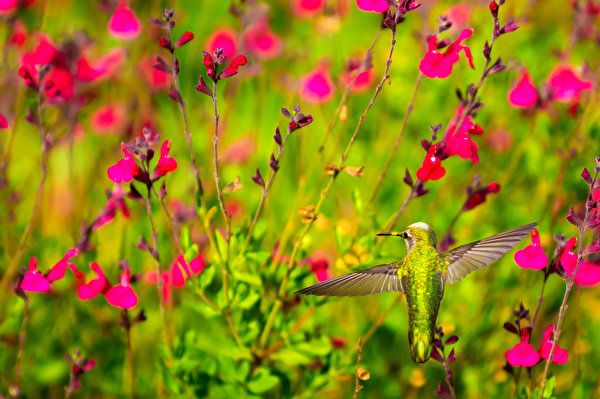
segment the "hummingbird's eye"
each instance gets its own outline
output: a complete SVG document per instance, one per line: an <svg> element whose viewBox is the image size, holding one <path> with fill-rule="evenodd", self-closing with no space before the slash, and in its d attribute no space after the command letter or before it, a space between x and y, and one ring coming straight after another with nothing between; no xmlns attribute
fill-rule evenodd
<svg viewBox="0 0 600 399"><path fill-rule="evenodd" d="M408 234L407 232L403 232L402 235L403 238L406 239L410 236Z"/></svg>

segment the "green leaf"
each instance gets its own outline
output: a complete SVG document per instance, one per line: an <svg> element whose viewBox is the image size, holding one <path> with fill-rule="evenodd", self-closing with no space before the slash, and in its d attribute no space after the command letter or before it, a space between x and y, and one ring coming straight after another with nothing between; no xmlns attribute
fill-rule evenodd
<svg viewBox="0 0 600 399"><path fill-rule="evenodd" d="M272 359L281 361L285 365L293 367L310 363L312 359L308 356L302 353L291 347L287 347L282 349L270 356Z"/></svg>
<svg viewBox="0 0 600 399"><path fill-rule="evenodd" d="M247 384L248 388L251 392L259 394L264 393L272 389L279 384L279 379L275 376L271 374L267 368L261 367L258 371L256 377Z"/></svg>
<svg viewBox="0 0 600 399"><path fill-rule="evenodd" d="M362 212L363 208L364 208L364 204L362 200L360 191L358 188L354 188L352 192L352 198L356 209L359 213Z"/></svg>
<svg viewBox="0 0 600 399"><path fill-rule="evenodd" d="M186 252L192 243L189 228L186 226L184 226L181 231L180 236L181 241L182 249Z"/></svg>
<svg viewBox="0 0 600 399"><path fill-rule="evenodd" d="M227 243L225 239L221 234L217 233L215 235L217 247L220 255L221 259L226 259L227 255Z"/></svg>
<svg viewBox="0 0 600 399"><path fill-rule="evenodd" d="M205 288L211 284L214 278L216 272L215 271L216 267L214 264L211 266L206 268L203 273L199 276L200 282L200 287Z"/></svg>
<svg viewBox="0 0 600 399"><path fill-rule="evenodd" d="M311 342L303 342L296 345L295 346L296 349L303 352L313 356L325 356L329 354L332 350L332 346L330 340L326 338L322 338L322 339L310 341Z"/></svg>
<svg viewBox="0 0 600 399"><path fill-rule="evenodd" d="M245 298L241 300L238 304L238 307L242 309L249 309L254 306L259 299L260 299L260 295L256 292L255 291L252 291L248 292Z"/></svg>
<svg viewBox="0 0 600 399"><path fill-rule="evenodd" d="M548 378L544 389L543 396L544 399L550 399L552 396L555 386L555 376L551 374L550 378Z"/></svg>
<svg viewBox="0 0 600 399"><path fill-rule="evenodd" d="M245 282L252 286L253 286L257 288L261 288L262 286L262 281L257 275L239 271L234 271L232 274L236 280Z"/></svg>

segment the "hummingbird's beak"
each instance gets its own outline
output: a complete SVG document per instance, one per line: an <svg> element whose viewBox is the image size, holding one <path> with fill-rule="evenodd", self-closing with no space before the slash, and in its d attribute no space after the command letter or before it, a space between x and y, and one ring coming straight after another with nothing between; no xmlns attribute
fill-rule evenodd
<svg viewBox="0 0 600 399"><path fill-rule="evenodd" d="M389 233L377 233L376 236L400 236L403 234L396 232L393 232Z"/></svg>

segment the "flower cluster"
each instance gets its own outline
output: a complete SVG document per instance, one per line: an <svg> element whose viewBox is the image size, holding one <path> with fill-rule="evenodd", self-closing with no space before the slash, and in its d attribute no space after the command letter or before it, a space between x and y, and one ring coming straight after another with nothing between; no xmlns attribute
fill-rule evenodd
<svg viewBox="0 0 600 399"><path fill-rule="evenodd" d="M199 254L188 263L182 254L179 254L173 262L169 270L161 271L160 276L158 276L155 270L147 272L144 279L148 284L158 284L159 278L162 283L162 293L165 303L169 305L172 304L173 298L173 288L178 289L185 287L187 281L200 274L205 270L206 266L204 258Z"/></svg>

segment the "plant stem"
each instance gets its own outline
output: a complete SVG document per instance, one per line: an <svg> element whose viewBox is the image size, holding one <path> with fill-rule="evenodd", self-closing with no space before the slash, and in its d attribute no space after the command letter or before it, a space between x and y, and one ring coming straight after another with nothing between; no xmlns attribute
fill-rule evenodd
<svg viewBox="0 0 600 399"><path fill-rule="evenodd" d="M580 264L583 260L584 255L583 240L587 228L586 226L592 209L591 198L597 182L598 174L598 168L597 168L589 190L588 198L586 198L586 209L584 217L579 226L579 231L578 254L576 266L571 275L566 282L565 292L563 298L559 311L555 328L554 330L552 346L546 362L543 374L541 379L541 383L539 399L542 399L547 380L547 376L554 352L560 338L563 319L567 308L567 301L571 290L574 284L575 277Z"/></svg>
<svg viewBox="0 0 600 399"><path fill-rule="evenodd" d="M20 333L19 334L19 349L17 358L16 371L16 385L20 392L21 384L22 370L21 366L21 362L24 351L24 345L26 337L26 326L28 319L28 309L29 301L27 296L24 297L23 319Z"/></svg>
<svg viewBox="0 0 600 399"><path fill-rule="evenodd" d="M363 344L364 342L362 337L359 338L358 349L358 353L357 362L355 370L355 389L353 397L353 399L357 399L360 391L360 390L364 387L360 385L359 374L358 376L359 370L360 362L362 359L362 350Z"/></svg>
<svg viewBox="0 0 600 399"><path fill-rule="evenodd" d="M450 367L447 361L447 359L444 354L443 366L445 371L445 381L450 391L450 392L452 399L456 399L456 396L454 388L454 383Z"/></svg>
<svg viewBox="0 0 600 399"><path fill-rule="evenodd" d="M545 273L543 283L541 289L540 296L539 296L534 316L530 325L532 330L532 332L535 328L535 326L538 314L541 307L541 304L543 300L544 296L544 292L548 276L545 271Z"/></svg>
<svg viewBox="0 0 600 399"><path fill-rule="evenodd" d="M126 352L128 367L130 383L130 394L132 398L136 398L135 391L135 378L134 361L132 347L131 328L128 311L124 310L126 316L127 322L125 327L126 331L127 343Z"/></svg>
<svg viewBox="0 0 600 399"><path fill-rule="evenodd" d="M179 236L179 232L177 224L173 217L171 215L164 201L164 198L161 199L154 186L155 185L151 185L151 189L157 199L160 203L163 210L169 222L169 227L172 237L174 243L177 249L178 253L182 254L182 249L180 245Z"/></svg>
<svg viewBox="0 0 600 399"><path fill-rule="evenodd" d="M273 306L260 339L261 347L265 347L267 339L273 324L275 317L281 306L286 287L290 273L295 263L295 259L302 244L304 238L308 232L320 210L336 178L338 173L334 173L329 180L328 184L322 191L318 202L314 210L315 218L307 222L295 242L287 267L285 275L280 285L278 292L278 296ZM356 140L361 127L368 113L382 89L384 84L389 77L388 73L392 62L392 57L396 41L396 28L392 29L391 44L385 70L379 83L368 105L359 120L352 136L342 156L340 161L336 167L336 171L340 171L348 157L353 145Z"/></svg>

